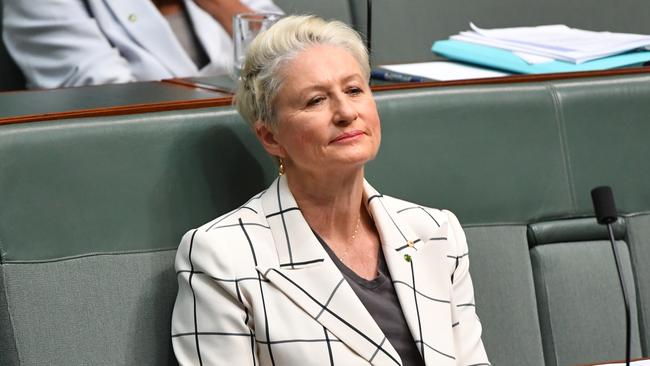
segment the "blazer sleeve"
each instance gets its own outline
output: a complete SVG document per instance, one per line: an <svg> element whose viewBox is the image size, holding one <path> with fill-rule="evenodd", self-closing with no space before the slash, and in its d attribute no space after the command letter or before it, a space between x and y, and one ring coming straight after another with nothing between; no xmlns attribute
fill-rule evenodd
<svg viewBox="0 0 650 366"><path fill-rule="evenodd" d="M172 316L172 342L175 355L180 365L258 365L257 353L254 332L249 325L253 323L248 311L249 306L242 299L227 251L216 251L220 242L202 230L196 229L185 234L178 249L175 266L178 280L178 292Z"/></svg>
<svg viewBox="0 0 650 366"><path fill-rule="evenodd" d="M97 84L127 82L136 80L127 63L109 42L103 34L94 18L90 15L83 0L61 0L57 1L41 0L4 0L3 37L7 48L12 57L22 70L28 82L28 87L51 88Z"/></svg>
<svg viewBox="0 0 650 366"><path fill-rule="evenodd" d="M447 211L450 228L449 230L452 235L455 243L455 253L451 256L455 257L455 263L452 275L452 307L453 326L458 365L490 365L481 339L482 327L476 312L476 307L472 282L469 270L469 250L464 232L458 220L454 214Z"/></svg>

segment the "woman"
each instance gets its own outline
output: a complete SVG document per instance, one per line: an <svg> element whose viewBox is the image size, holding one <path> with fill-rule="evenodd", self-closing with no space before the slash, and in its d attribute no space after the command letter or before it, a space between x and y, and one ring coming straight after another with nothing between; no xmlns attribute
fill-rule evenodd
<svg viewBox="0 0 650 366"><path fill-rule="evenodd" d="M456 217L449 212L431 209L379 194L364 179L364 164L376 156L380 143L379 117L368 84L369 72L368 55L358 35L344 24L311 17L287 17L256 38L247 56L237 97L238 110L249 121L265 149L279 160L280 177L265 191L251 199L241 207L185 235L178 251L176 263L179 281L179 292L173 315L172 334L175 353L181 364L286 365L488 365L481 339L481 326L475 313L465 237Z"/></svg>

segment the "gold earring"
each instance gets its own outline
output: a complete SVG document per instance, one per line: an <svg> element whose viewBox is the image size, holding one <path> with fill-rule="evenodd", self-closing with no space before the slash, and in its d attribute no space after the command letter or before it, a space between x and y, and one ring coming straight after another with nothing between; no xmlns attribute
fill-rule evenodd
<svg viewBox="0 0 650 366"><path fill-rule="evenodd" d="M285 171L285 167L283 163L283 159L282 158L278 158L278 175L280 176L284 175Z"/></svg>

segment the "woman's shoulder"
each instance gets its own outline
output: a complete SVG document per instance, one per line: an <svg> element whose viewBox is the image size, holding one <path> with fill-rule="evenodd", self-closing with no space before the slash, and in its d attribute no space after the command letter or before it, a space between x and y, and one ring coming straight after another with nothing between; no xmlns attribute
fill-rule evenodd
<svg viewBox="0 0 650 366"><path fill-rule="evenodd" d="M261 200L262 192L252 197L242 205L226 213L221 215L198 227L197 230L207 232L212 232L224 228L236 227L242 225L246 226L253 225L266 225L266 220L262 211Z"/></svg>
<svg viewBox="0 0 650 366"><path fill-rule="evenodd" d="M177 261L186 261L190 259L200 262L209 262L211 267L219 264L238 263L241 256L250 256L251 246L262 251L266 243L272 241L269 228L260 203L260 195L256 195L239 207L185 233L178 249Z"/></svg>

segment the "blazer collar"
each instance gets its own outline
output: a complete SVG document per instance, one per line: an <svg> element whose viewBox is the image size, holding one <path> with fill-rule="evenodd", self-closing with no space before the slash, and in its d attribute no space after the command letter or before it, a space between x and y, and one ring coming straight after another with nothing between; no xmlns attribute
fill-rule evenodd
<svg viewBox="0 0 650 366"><path fill-rule="evenodd" d="M381 330L327 254L302 215L284 178L280 176L262 196L262 207L272 233L279 260L276 266L258 266L257 270L299 306L348 346L373 365L401 365L401 359ZM431 339L430 333L438 331L439 327L423 326L414 291L414 273L431 278L446 277L444 259L430 260L431 252L428 238L419 238L399 215L371 185L365 182L363 191L367 206L380 235L385 258L401 305L410 330L422 354L425 346L421 339ZM448 287L434 280L417 282L418 292L422 294L447 294L443 301L448 302ZM448 313L442 312L441 318L436 314L428 314L426 319L433 319L436 324L451 324ZM446 225L435 236L446 236ZM438 258L440 253L432 253Z"/></svg>
<svg viewBox="0 0 650 366"><path fill-rule="evenodd" d="M405 221L402 216L419 211L427 211L423 207L413 204L397 209L391 206L391 202L367 185L366 189L369 194L367 204L380 235L385 258L391 275L395 290L411 333L426 364L431 365L455 365L453 337L451 330L452 320L449 309L451 305L450 282L447 259L447 236L448 226L446 222L440 225L434 220L417 223L421 226L426 225L425 229L418 230L419 236Z"/></svg>

